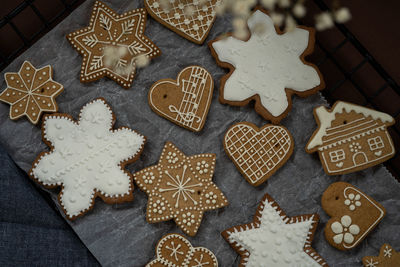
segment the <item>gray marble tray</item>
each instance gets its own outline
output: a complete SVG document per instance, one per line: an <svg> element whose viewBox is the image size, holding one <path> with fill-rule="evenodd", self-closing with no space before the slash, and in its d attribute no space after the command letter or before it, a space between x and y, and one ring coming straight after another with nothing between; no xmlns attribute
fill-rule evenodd
<svg viewBox="0 0 400 267"><path fill-rule="evenodd" d="M110 103L117 117L116 127L126 125L147 136L148 140L140 160L128 166L131 171L136 171L157 162L165 141L172 141L188 155L202 153L217 153L217 160L214 181L226 195L230 203L227 208L206 212L196 237L188 239L196 246L206 246L215 253L221 266L235 266L238 262L238 256L221 237L220 232L224 229L250 221L261 198L267 191L290 216L306 213L318 213L322 218L312 245L331 266L360 266L362 256L377 255L380 247L385 242L390 242L395 249L400 249L400 185L382 165L349 175L329 177L324 172L316 155L305 154L304 146L316 126L312 114L313 107L326 103L319 94L305 99L294 97L292 112L282 122L291 132L295 141L295 151L285 166L264 184L256 188L249 185L236 169L223 150L222 139L227 128L235 122L248 121L260 126L266 123L250 106L240 108L222 105L217 101L219 80L226 71L217 66L206 44L199 46L185 40L150 18L145 32L162 51L163 55L152 61L148 67L139 70L132 87L128 90L124 90L114 82L105 78L89 84L81 84L78 77L82 58L68 43L65 36L72 31L87 26L93 1L86 1L61 23L8 66L0 76L9 71L17 71L24 60L29 60L37 67L50 64L54 67L54 79L64 85L65 90L57 99L61 112L69 113L76 118L82 105L101 95ZM133 202L121 205L107 205L97 199L94 209L84 217L69 223L80 238L103 266L142 266L154 257L156 243L165 234L174 232L181 233L180 229L172 222L148 224L145 219L147 196L136 187ZM358 187L384 205L387 210L387 216L359 247L347 252L341 252L328 245L323 236L323 224L329 219L322 209L320 203L321 195L328 185L337 180L347 181ZM153 83L162 78L174 78L181 69L192 64L202 65L212 74L216 84L211 107L204 129L199 133L193 133L177 126L153 113L147 103L147 93ZM31 125L25 118L14 122L8 118L9 105L0 103L0 142L23 170L28 171L39 152L48 149L41 140L40 127ZM230 17L217 18L208 38L210 40L231 29ZM108 1L110 7L120 13L143 5L142 1L122 0ZM56 203L57 190L50 190L50 194ZM0 83L1 91L7 86L2 77Z"/></svg>

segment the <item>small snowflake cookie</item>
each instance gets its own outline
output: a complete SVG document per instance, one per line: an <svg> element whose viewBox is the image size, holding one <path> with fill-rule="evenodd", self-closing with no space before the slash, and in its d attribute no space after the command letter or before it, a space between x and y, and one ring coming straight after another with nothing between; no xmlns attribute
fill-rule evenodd
<svg viewBox="0 0 400 267"><path fill-rule="evenodd" d="M143 149L146 140L144 136L126 127L122 127L114 130L115 117L111 109L103 99L99 98L85 105L80 112L79 119L76 123L69 114L63 114L45 115L42 127L43 141L51 148L51 152L43 152L37 157L29 174L34 180L47 188L62 187L59 197L60 204L68 219L73 220L89 211L93 207L95 198L99 196L107 204L119 203L133 200L133 185L132 174L124 169L125 165L138 159Z"/></svg>
<svg viewBox="0 0 400 267"><path fill-rule="evenodd" d="M321 162L326 173L330 175L337 175L349 173L365 169L383 162L394 156L395 150L393 143L387 128L395 123L395 119L388 114L350 103L341 101L337 101L329 111L325 106L320 106L314 109L314 116L318 125L317 129L313 134L306 146L306 152L311 153L318 151Z"/></svg>
<svg viewBox="0 0 400 267"><path fill-rule="evenodd" d="M16 120L25 115L32 124L37 124L43 112L56 112L58 109L55 99L64 89L62 85L52 80L53 70L50 64L37 70L29 61L24 61L18 73L5 73L4 76L7 86L7 87L0 95L0 100L11 105L9 115L12 120Z"/></svg>
<svg viewBox="0 0 400 267"><path fill-rule="evenodd" d="M253 124L248 122L240 122L230 127L226 133L224 139L224 147L225 151L238 169L249 183L254 186L258 186L264 182L275 173L278 169L282 167L290 157L293 152L294 146L294 142L290 133L285 127L275 125L267 124L260 128Z"/></svg>
<svg viewBox="0 0 400 267"><path fill-rule="evenodd" d="M148 167L134 174L134 179L139 188L148 195L147 214L146 218L149 223L154 223L171 220L173 219L183 232L193 237L196 234L205 211L224 207L228 205L227 199L217 186L213 183L212 178L214 174L215 162L216 158L215 154L200 154L192 156L186 156L175 146L171 143L167 142L164 147L157 165Z"/></svg>
<svg viewBox="0 0 400 267"><path fill-rule="evenodd" d="M145 0L145 7L151 16L160 23L181 36L197 44L202 44L206 38L213 24L216 17L216 8L223 0Z"/></svg>
<svg viewBox="0 0 400 267"><path fill-rule="evenodd" d="M144 8L137 9L129 11L121 15L117 14L106 5L100 1L96 1L93 10L88 27L78 30L67 35L67 39L71 44L83 57L80 75L80 82L89 82L94 81L106 76L112 79L127 90L132 84L136 71L137 60L147 60L158 56L162 53L157 46L149 39L144 35L147 13Z"/></svg>
<svg viewBox="0 0 400 267"><path fill-rule="evenodd" d="M364 266L365 267L399 267L400 265L400 253L395 251L389 244L383 244L380 250L380 252L379 256L369 256L363 257L362 261Z"/></svg>
<svg viewBox="0 0 400 267"><path fill-rule="evenodd" d="M348 250L353 248L360 244L363 239L375 228L385 215L386 211L384 207L359 189L348 183L344 182L337 182L330 185L323 194L321 202L322 207L331 218L327 223L325 227L325 236L327 241L334 247L340 250Z"/></svg>
<svg viewBox="0 0 400 267"><path fill-rule="evenodd" d="M247 22L251 35L247 41L243 41L230 36L224 36L210 42L209 46L213 56L221 67L229 68L230 72L221 78L219 99L221 103L237 106L247 105L250 101L255 100L255 109L262 117L275 123L279 123L288 113L291 107L291 95L295 94L304 97L315 93L325 87L321 74L316 66L303 59L314 50L315 32L312 28L299 26L292 31L285 33L280 33L278 28L275 28L272 19L262 10L256 10L250 17Z"/></svg>
<svg viewBox="0 0 400 267"><path fill-rule="evenodd" d="M280 266L328 266L324 259L311 247L311 244L318 224L319 218L318 214L301 215L293 217L288 217L275 201L267 194L261 200L254 217L253 222L233 227L222 232L222 235L231 246L234 249L241 255L240 266Z"/></svg>
<svg viewBox="0 0 400 267"><path fill-rule="evenodd" d="M203 247L193 247L189 241L183 236L178 234L167 234L159 241L156 247L156 259L148 263L145 267L164 267L162 266L175 267L187 266L196 267L217 267L218 263L216 258L214 254L208 249Z"/></svg>
<svg viewBox="0 0 400 267"><path fill-rule="evenodd" d="M153 84L149 92L148 97L149 104L154 112L180 126L193 131L201 131L204 125L211 104L214 86L211 74L205 69L199 66L190 66L183 69L178 75L177 80L167 79L162 79Z"/></svg>

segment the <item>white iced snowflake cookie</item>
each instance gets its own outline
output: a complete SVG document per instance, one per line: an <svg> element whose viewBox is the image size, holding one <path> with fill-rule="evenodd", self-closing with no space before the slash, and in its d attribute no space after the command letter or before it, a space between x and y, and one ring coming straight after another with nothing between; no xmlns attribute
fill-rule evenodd
<svg viewBox="0 0 400 267"><path fill-rule="evenodd" d="M312 241L319 219L318 214L301 215L293 217L288 217L274 200L267 194L260 202L252 223L232 227L222 232L222 235L226 240L241 256L241 260L239 266L255 266L277 266L281 267L286 266L328 266L325 261L311 246Z"/></svg>
<svg viewBox="0 0 400 267"><path fill-rule="evenodd" d="M394 251L396 250L389 245L390 244L384 243L381 248L379 256L369 256L363 257L362 261L364 266L365 267L391 267L400 266L400 252Z"/></svg>
<svg viewBox="0 0 400 267"><path fill-rule="evenodd" d="M287 116L291 105L291 95L295 94L304 97L315 93L325 87L321 74L316 66L305 61L304 57L313 52L315 39L313 28L299 26L292 31L283 34L275 27L270 17L262 10L256 10L250 17L247 23L251 34L247 41L238 40L232 36L219 38L210 42L209 46L220 67L230 68L230 72L221 79L219 99L221 103L239 106L247 105L251 100L255 100L255 109L260 115L274 123L278 123L282 119Z"/></svg>
<svg viewBox="0 0 400 267"><path fill-rule="evenodd" d="M59 196L59 202L68 219L74 219L84 214L93 207L95 198L99 196L107 203L118 203L133 200L133 188L132 175L124 169L125 165L138 159L146 141L145 137L130 129L125 127L113 130L115 118L111 109L103 99L99 98L87 104L82 109L77 123L69 114L57 114L45 116L42 128L44 142L51 148L51 152L42 152L35 161L29 174L36 181L48 188L62 186Z"/></svg>

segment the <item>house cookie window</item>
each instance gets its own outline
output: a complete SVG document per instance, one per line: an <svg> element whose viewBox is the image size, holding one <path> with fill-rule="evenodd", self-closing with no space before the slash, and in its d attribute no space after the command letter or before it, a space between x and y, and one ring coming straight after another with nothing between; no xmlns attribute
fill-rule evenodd
<svg viewBox="0 0 400 267"><path fill-rule="evenodd" d="M330 155L331 162L337 162L345 159L345 154L343 149L339 149L339 150L329 152L329 157Z"/></svg>
<svg viewBox="0 0 400 267"><path fill-rule="evenodd" d="M380 136L376 136L378 137L375 137L368 139L368 143L371 151L372 151L383 148L384 146L384 144L382 138Z"/></svg>

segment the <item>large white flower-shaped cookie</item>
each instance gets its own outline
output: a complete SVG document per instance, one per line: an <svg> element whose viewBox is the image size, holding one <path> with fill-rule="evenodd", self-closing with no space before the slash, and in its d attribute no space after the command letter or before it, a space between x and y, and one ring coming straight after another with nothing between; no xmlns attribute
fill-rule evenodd
<svg viewBox="0 0 400 267"><path fill-rule="evenodd" d="M231 36L226 38L224 37L210 42L210 48L219 65L231 69L230 73L222 78L220 89L220 102L235 105L244 106L252 100L256 100L255 109L259 114L275 123L279 121L288 114L291 100L291 94L306 96L316 92L324 87L323 79L317 67L310 63L304 61L304 57L313 51L314 41L314 29L299 26L292 31L282 34L274 26L272 19L264 11L256 10L247 21L251 36L247 41L242 41Z"/></svg>
<svg viewBox="0 0 400 267"><path fill-rule="evenodd" d="M110 108L103 99L97 99L82 107L78 122L73 121L68 114L57 114L45 116L42 128L44 142L52 148L50 152L45 152L39 155L30 172L31 177L38 182L49 188L63 186L59 196L60 204L69 219L74 219L88 211L94 204L95 197L100 196L106 203L114 203L133 200L132 192L133 187L131 174L123 169L124 165L134 161L139 157L145 142L145 137L128 128L120 128L112 131L115 118Z"/></svg>

